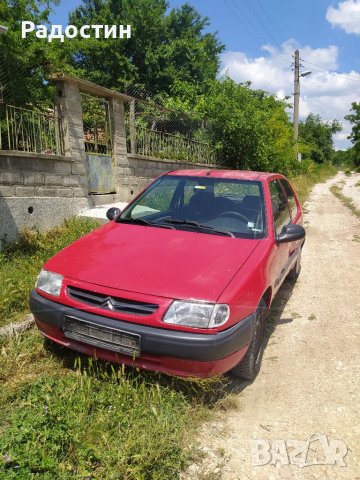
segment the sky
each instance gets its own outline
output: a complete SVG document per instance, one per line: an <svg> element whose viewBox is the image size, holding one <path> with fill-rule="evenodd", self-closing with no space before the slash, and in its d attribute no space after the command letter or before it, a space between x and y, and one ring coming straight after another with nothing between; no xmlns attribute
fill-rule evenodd
<svg viewBox="0 0 360 480"><path fill-rule="evenodd" d="M343 125L343 131L334 137L336 149L345 149L351 145L347 137L351 130L351 125L343 119L348 114L353 101L360 102L360 0L300 0L188 0L202 15L208 17L210 24L206 31L217 32L220 39L225 46L225 50L221 56L221 66L220 75L228 75L238 82L251 81L254 88L261 88L270 92L281 98L293 95L293 57L295 49L299 49L301 61L301 72L311 71L311 75L301 78L300 119L305 119L310 112L320 115L324 121L339 120ZM62 0L60 5L54 9L51 19L52 23L66 25L69 12L81 3L81 0ZM169 0L170 8L179 7L186 2L180 0Z"/></svg>

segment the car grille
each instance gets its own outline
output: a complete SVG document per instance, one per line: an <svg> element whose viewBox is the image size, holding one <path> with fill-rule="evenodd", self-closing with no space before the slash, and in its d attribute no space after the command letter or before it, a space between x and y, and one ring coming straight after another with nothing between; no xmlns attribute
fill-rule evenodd
<svg viewBox="0 0 360 480"><path fill-rule="evenodd" d="M68 295L75 300L88 305L110 311L144 316L152 314L158 309L158 305L154 304L125 299L82 289L77 287L69 286L67 288Z"/></svg>

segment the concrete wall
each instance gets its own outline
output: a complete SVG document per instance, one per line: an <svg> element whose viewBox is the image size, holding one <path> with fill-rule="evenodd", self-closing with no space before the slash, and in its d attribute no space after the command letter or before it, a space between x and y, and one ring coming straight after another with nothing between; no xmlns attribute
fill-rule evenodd
<svg viewBox="0 0 360 480"><path fill-rule="evenodd" d="M130 201L138 192L144 188L155 178L169 171L180 169L194 169L214 168L214 166L206 166L202 164L189 163L173 160L162 159L162 160L146 157L128 154L126 158L126 164L125 164L118 168L118 192L117 196L120 201Z"/></svg>
<svg viewBox="0 0 360 480"><path fill-rule="evenodd" d="M48 229L61 223L65 218L78 213L89 207L89 201L87 193L87 175L82 165L77 162L71 157L19 152L0 151L0 246L15 239L23 228L31 228Z"/></svg>

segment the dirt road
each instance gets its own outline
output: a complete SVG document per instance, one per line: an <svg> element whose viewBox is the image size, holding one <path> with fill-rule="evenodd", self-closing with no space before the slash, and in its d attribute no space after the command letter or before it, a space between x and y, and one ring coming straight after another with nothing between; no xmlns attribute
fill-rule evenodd
<svg viewBox="0 0 360 480"><path fill-rule="evenodd" d="M206 455L202 463L191 465L183 479L212 479L235 480L256 479L260 480L315 479L360 479L360 335L360 220L329 191L330 185L337 184L344 189L344 193L360 200L360 173L347 177L341 173L326 183L316 185L304 209L307 238L302 257L302 272L294 288L287 284L280 291L277 308L272 313L274 326L265 351L261 372L252 384L234 383L236 406L219 413L214 421L203 426L199 438L199 446ZM305 457L300 455L296 458L302 466L294 464L294 447L289 440L305 442L315 434ZM310 462L330 463L336 454L347 466L335 465L303 465ZM325 435L328 441L340 440L340 443L327 444L328 455L327 459L322 444ZM270 463L276 459L276 451L278 459L276 466ZM262 456L258 454L261 445L264 449ZM255 440L251 450L250 440ZM343 448L348 448L345 458ZM304 442L299 449L304 451Z"/></svg>

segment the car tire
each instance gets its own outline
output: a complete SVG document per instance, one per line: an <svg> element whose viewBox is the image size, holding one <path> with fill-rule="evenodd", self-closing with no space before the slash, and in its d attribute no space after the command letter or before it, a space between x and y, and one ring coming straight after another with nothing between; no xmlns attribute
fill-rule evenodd
<svg viewBox="0 0 360 480"><path fill-rule="evenodd" d="M291 283L295 283L297 280L300 274L301 268L301 249L295 264L289 272L287 276L287 280L291 282Z"/></svg>
<svg viewBox="0 0 360 480"><path fill-rule="evenodd" d="M262 298L259 303L258 307L256 311L252 337L249 347L241 362L232 369L231 373L238 377L249 380L252 380L256 377L260 370L261 363L264 347L264 339L265 325L268 314L268 309L265 300Z"/></svg>

